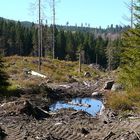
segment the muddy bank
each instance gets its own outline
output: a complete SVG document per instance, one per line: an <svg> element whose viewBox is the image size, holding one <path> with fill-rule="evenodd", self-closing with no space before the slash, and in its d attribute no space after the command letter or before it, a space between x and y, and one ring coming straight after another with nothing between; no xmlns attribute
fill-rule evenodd
<svg viewBox="0 0 140 140"><path fill-rule="evenodd" d="M55 113L57 114L52 114L51 117L46 117L45 119L37 120L31 116L30 117L26 115L21 114L15 115L6 115L2 117L3 116L0 117L1 127L5 131L6 137L9 140L25 140L23 139L32 140L86 140L109 140L118 139L118 140L122 139L127 140L125 139L132 140L139 140L140 129L140 119L136 118L135 119L123 120L119 120L115 119L111 121L106 123L98 118L93 118L82 111L77 111L70 109L62 109Z"/></svg>
<svg viewBox="0 0 140 140"><path fill-rule="evenodd" d="M119 117L116 113L111 111L107 111L101 116L94 117L90 115L83 111L77 111L73 109L63 109L59 110L54 113L52 112L48 112L48 106L55 100L63 99L67 100L71 98L78 97L90 97L93 92L100 88L95 85L89 86L82 83L63 84L59 85L53 84L47 84L47 85L43 83L39 86L32 89L24 89L20 91L20 97L16 97L5 100L1 102L0 109L0 139L4 139L4 136L8 140L111 140L115 139L122 140L139 140L140 136L140 116L131 115L125 119ZM39 118L34 115L40 115L42 112L44 116Z"/></svg>

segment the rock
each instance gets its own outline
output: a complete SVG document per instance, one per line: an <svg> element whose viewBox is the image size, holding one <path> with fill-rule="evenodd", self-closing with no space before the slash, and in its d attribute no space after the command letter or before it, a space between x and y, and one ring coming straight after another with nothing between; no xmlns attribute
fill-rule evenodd
<svg viewBox="0 0 140 140"><path fill-rule="evenodd" d="M87 129L83 128L82 127L81 132L82 134L87 135L89 132Z"/></svg>
<svg viewBox="0 0 140 140"><path fill-rule="evenodd" d="M100 65L96 64L90 64L89 67L92 68L96 69L100 69Z"/></svg>
<svg viewBox="0 0 140 140"><path fill-rule="evenodd" d="M72 75L68 75L67 78L69 83L77 82L77 81Z"/></svg>
<svg viewBox="0 0 140 140"><path fill-rule="evenodd" d="M91 77L91 76L90 72L85 72L84 75L86 77Z"/></svg>
<svg viewBox="0 0 140 140"><path fill-rule="evenodd" d="M114 83L111 89L111 91L118 91L123 89L123 86L121 84L115 83Z"/></svg>
<svg viewBox="0 0 140 140"><path fill-rule="evenodd" d="M27 68L24 68L23 71L24 74L27 75L28 75L31 70Z"/></svg>
<svg viewBox="0 0 140 140"><path fill-rule="evenodd" d="M112 87L114 83L114 80L109 80L111 81L106 81L104 87L104 89L111 90Z"/></svg>

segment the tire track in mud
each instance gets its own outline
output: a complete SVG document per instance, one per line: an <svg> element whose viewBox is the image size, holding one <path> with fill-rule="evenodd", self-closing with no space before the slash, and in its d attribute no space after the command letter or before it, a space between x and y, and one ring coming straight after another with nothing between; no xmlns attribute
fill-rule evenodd
<svg viewBox="0 0 140 140"><path fill-rule="evenodd" d="M56 124L50 124L49 126L45 127L46 131L50 133L56 137L59 138L66 140L85 140L85 136L80 133L78 133L73 130L69 128L68 127L68 126L64 124L60 124L54 123Z"/></svg>
<svg viewBox="0 0 140 140"><path fill-rule="evenodd" d="M45 127L42 128L46 130L46 132L51 134L55 137L59 139L70 140L102 140L109 135L111 135L109 139L108 137L108 140L114 139L118 139L122 138L127 139L128 135L132 136L132 137L137 134L135 134L136 131L139 135L140 133L140 124L139 120L135 120L134 122L132 121L126 121L116 122L118 123L105 124L94 129L94 127L89 129L89 134L85 135L80 132L76 131L74 130L76 129L72 129L73 125L69 124L65 124L61 123L60 124L48 122L48 121L44 123L46 124ZM98 129L99 128L101 129Z"/></svg>
<svg viewBox="0 0 140 140"><path fill-rule="evenodd" d="M108 118L105 124L104 119L100 118L92 118L88 116L84 112L80 111L76 111L71 109L63 109L52 115L51 116L41 120L36 120L33 116L29 116L21 114L13 114L12 112L7 114L7 115L2 116L0 112L0 126L3 127L7 135L8 135L6 140L111 140L115 139L118 140L122 139L127 140L139 140L140 134L140 117L134 118L136 117L126 118L117 118L114 119ZM88 131L87 135L82 130L84 129Z"/></svg>
<svg viewBox="0 0 140 140"><path fill-rule="evenodd" d="M85 140L85 135L84 135L80 133L74 131L76 130L69 129L68 125L61 123L60 124L56 122L52 122L48 120L47 121L45 120L46 121L36 122L32 122L29 124L24 122L22 126L15 126L18 124L13 124L7 127L7 131L8 135L6 140L25 140L23 139L32 140L46 140L50 139L47 137L50 135L54 137L50 140L53 140L53 138L57 140Z"/></svg>
<svg viewBox="0 0 140 140"><path fill-rule="evenodd" d="M118 140L122 139L127 140L139 140L140 134L140 120L132 120L128 121L128 120L126 121L122 121L114 123L105 124L101 126L97 127L97 129L92 129L89 134L86 138L88 140L92 139L93 140L114 140L114 139Z"/></svg>
<svg viewBox="0 0 140 140"><path fill-rule="evenodd" d="M61 122L57 121L52 118L50 122L50 119L38 121L31 121L30 123L24 122L21 121L21 124L17 126L18 120L16 123L12 122L11 124L8 124L6 129L4 130L6 131L8 135L6 140L25 140L23 139L32 140L106 140L105 138L111 135L107 140L111 140L115 139L118 140L122 139L127 140L135 140L133 139L135 136L136 140L137 140L140 133L140 120L134 120L126 121L114 122L112 123L93 126L94 127L91 126L92 122L91 121L90 125L86 124L87 129L89 125L90 128L88 129L89 131L90 132L86 135L82 134L81 132L76 130L74 123L69 122ZM50 134L53 138L51 139L47 138ZM86 126L82 125L77 127L81 128L80 127L82 128Z"/></svg>
<svg viewBox="0 0 140 140"><path fill-rule="evenodd" d="M26 136L27 132L25 129L22 133L19 128L20 127L15 128L14 126L14 128L12 127L7 129L9 130L7 131L8 135L6 138L6 140L23 140Z"/></svg>

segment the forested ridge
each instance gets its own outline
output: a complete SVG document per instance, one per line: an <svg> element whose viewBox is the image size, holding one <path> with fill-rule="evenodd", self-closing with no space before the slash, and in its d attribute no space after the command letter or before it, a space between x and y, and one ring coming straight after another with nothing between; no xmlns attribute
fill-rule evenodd
<svg viewBox="0 0 140 140"><path fill-rule="evenodd" d="M100 28L102 27L96 28L87 27L81 26L82 27L74 26L67 26L69 25L64 26L56 25L55 28L55 58L62 60L68 60L75 61L78 59L78 55L79 51L82 51L84 56L83 63L97 63L106 68L110 66L110 69L114 69L118 66L120 62L120 58L119 54L121 46L120 36L123 31L129 28L129 26L121 27L123 26L116 25L115 28L112 24L105 29ZM0 47L1 53L5 56L17 55L22 56L38 56L38 31L37 24L28 22L22 22L9 20L2 18L0 18ZM48 26L46 25L42 25L43 37L42 36L43 46L43 51L42 55L45 57L51 57L52 55L52 25Z"/></svg>

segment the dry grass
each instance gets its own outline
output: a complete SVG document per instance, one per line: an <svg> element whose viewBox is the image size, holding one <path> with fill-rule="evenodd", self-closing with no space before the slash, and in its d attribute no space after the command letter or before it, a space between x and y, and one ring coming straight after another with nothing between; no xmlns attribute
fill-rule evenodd
<svg viewBox="0 0 140 140"><path fill-rule="evenodd" d="M41 72L39 72L47 76L47 78L45 79L40 78L32 76L28 76L23 73L23 69L27 68L35 71L38 72L38 58L36 57L27 57L13 56L9 56L11 57L7 57L3 58L5 59L6 72L10 75L10 83L11 81L12 85L22 87L28 87L33 86L42 82L49 79L49 81L58 83L61 82L66 82L69 80L68 77L70 74L72 77L76 77L76 79L78 79L82 80L84 78L85 80L84 73L87 72L87 71L91 73L92 77L88 78L89 80L94 78L97 74L100 75L100 73L95 71L94 69L90 68L86 65L82 65L82 71L83 72L79 73L78 66L78 62L65 61L61 61L56 59L54 60L48 58L44 58L42 59Z"/></svg>
<svg viewBox="0 0 140 140"><path fill-rule="evenodd" d="M113 109L115 110L122 111L140 111L140 89L137 89L133 90L125 92L111 94L111 93L107 95L107 105Z"/></svg>

